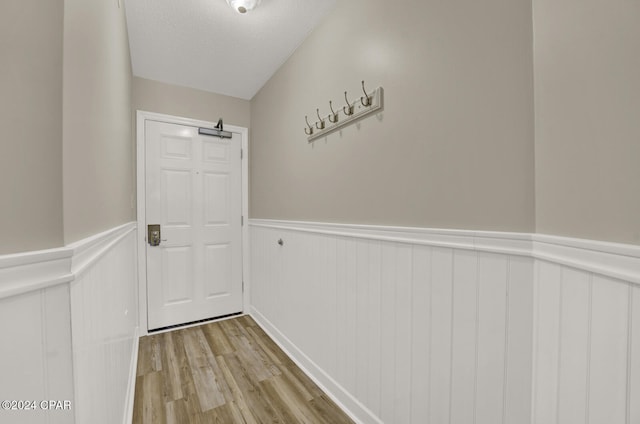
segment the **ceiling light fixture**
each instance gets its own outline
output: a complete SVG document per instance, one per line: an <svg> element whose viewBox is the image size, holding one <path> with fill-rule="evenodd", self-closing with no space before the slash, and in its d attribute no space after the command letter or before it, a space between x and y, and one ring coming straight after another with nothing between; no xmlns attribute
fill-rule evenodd
<svg viewBox="0 0 640 424"><path fill-rule="evenodd" d="M251 10L255 8L260 4L261 0L226 0L229 5L240 14L244 14Z"/></svg>

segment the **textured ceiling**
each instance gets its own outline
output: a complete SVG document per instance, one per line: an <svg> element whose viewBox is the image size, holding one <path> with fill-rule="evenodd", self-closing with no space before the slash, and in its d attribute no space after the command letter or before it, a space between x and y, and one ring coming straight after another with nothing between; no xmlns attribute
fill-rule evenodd
<svg viewBox="0 0 640 424"><path fill-rule="evenodd" d="M140 77L246 99L251 99L301 43L320 21L333 7L337 0L263 0L258 8L244 15L237 13L223 0L126 0L125 4L130 43L133 74Z"/></svg>

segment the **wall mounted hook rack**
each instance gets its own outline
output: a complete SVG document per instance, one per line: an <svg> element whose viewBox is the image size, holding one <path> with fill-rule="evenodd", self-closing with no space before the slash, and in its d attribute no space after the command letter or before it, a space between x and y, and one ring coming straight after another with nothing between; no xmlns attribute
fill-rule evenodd
<svg viewBox="0 0 640 424"><path fill-rule="evenodd" d="M315 129L310 125L306 115L307 124L306 132L308 142L312 142L316 139L326 135L382 109L383 105L383 87L378 87L370 93L366 92L364 80L362 83L362 89L365 95L350 103L345 90L345 99L346 105L341 109L334 111L332 105L332 101L329 102L331 113L326 116L331 125L326 125L325 118L321 117L318 108L316 111L319 121L315 123Z"/></svg>

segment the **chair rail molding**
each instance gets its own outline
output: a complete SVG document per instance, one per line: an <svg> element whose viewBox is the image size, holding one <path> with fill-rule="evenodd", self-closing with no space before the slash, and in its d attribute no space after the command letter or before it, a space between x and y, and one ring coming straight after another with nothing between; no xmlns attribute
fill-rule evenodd
<svg viewBox="0 0 640 424"><path fill-rule="evenodd" d="M533 238L532 256L538 259L590 272L640 285L640 246L622 244L547 235L535 234Z"/></svg>
<svg viewBox="0 0 640 424"><path fill-rule="evenodd" d="M428 228L366 225L261 219L251 219L248 224L252 227L294 231L314 234L420 245L445 247L529 257L589 271L606 276L640 284L640 246L541 234Z"/></svg>
<svg viewBox="0 0 640 424"><path fill-rule="evenodd" d="M72 260L71 267L71 271L75 279L85 271L131 232L135 231L137 227L135 222L129 222L73 243L66 246L66 248L71 250L71 256Z"/></svg>
<svg viewBox="0 0 640 424"><path fill-rule="evenodd" d="M72 252L68 249L62 248L5 255L0 255L0 299L15 296L37 290L43 289L72 281L74 277L71 271Z"/></svg>

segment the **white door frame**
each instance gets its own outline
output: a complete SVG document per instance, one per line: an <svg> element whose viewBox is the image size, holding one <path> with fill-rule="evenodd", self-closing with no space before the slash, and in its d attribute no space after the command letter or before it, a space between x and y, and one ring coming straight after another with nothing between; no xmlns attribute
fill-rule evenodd
<svg viewBox="0 0 640 424"><path fill-rule="evenodd" d="M146 197L145 120L150 120L183 125L213 128L217 123L138 110L137 115L137 135L136 139L137 149L137 226L138 238L137 242L138 272L139 336L148 335L147 307L146 235ZM243 158L241 162L242 170L242 213L244 220L242 227L242 259L243 299L243 310L245 312L250 300L249 287L249 249L248 214L248 128L225 124L224 130L242 134L242 146Z"/></svg>

